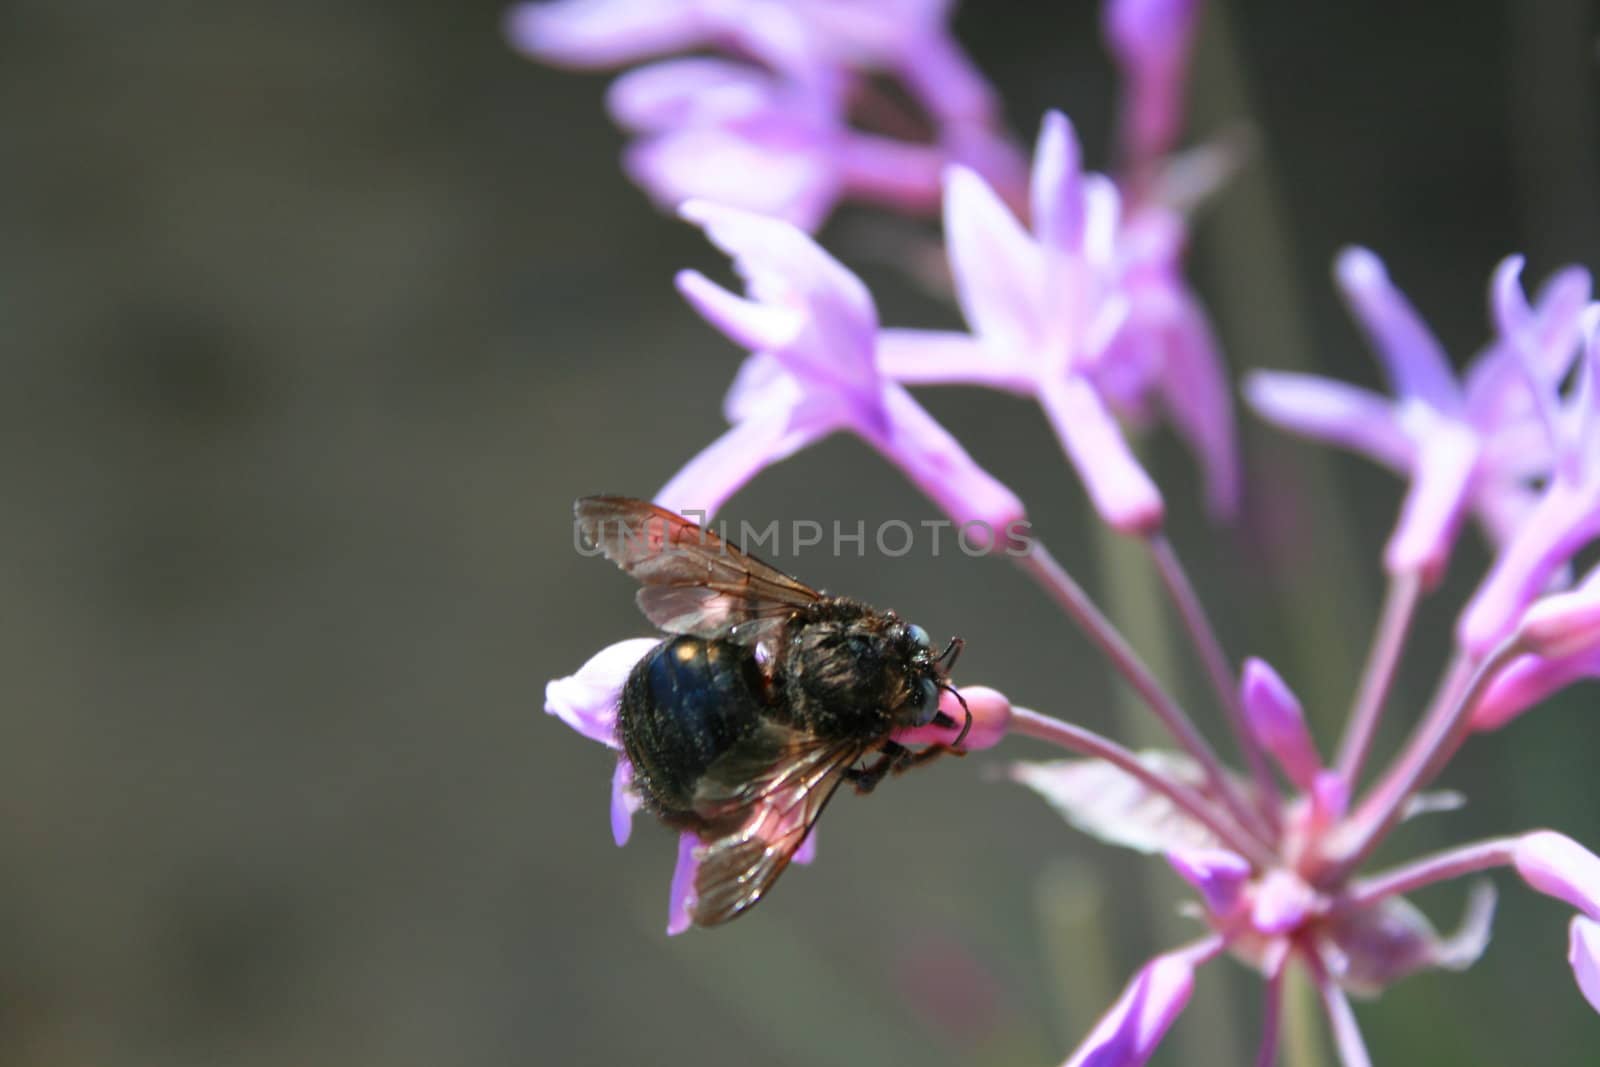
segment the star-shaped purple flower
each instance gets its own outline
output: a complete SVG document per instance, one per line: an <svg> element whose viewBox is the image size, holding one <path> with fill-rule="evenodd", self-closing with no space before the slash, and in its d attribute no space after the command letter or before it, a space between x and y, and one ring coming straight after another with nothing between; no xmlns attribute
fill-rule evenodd
<svg viewBox="0 0 1600 1067"><path fill-rule="evenodd" d="M1024 511L1016 496L988 473L901 387L879 371L877 313L870 294L858 278L799 229L779 220L703 202L690 202L682 212L733 258L750 295L733 294L694 270L679 274L678 287L697 311L732 340L751 351L726 399L726 414L734 427L689 462L656 496L657 502L672 509L714 511L760 470L839 430L852 432L892 462L977 541L995 548L1014 539Z"/></svg>
<svg viewBox="0 0 1600 1067"><path fill-rule="evenodd" d="M1565 360L1551 358L1536 363L1534 351L1525 356L1526 383L1533 392L1529 453L1550 458L1532 472L1548 479L1498 555L1491 570L1462 613L1457 635L1468 651L1482 655L1516 628L1524 609L1560 577L1574 556L1600 534L1600 303L1583 311L1584 356L1569 396L1561 398L1556 391L1567 370ZM1511 316L1521 316L1521 310L1513 308Z"/></svg>
<svg viewBox="0 0 1600 1067"><path fill-rule="evenodd" d="M1120 217L1118 191L1107 177L1082 172L1078 143L1065 115L1048 113L1037 144L1030 186L1032 227L1026 230L987 183L969 168L952 167L946 183L945 228L958 297L973 334L906 330L884 332L882 362L889 376L910 384L976 384L1037 397L1102 517L1119 530L1146 533L1161 525L1163 499L1122 436L1112 409L1137 417L1162 406L1200 456L1213 508L1226 513L1236 500L1236 460L1230 393L1206 317L1181 280L1182 227L1176 216L1153 211L1126 225Z"/></svg>
<svg viewBox="0 0 1600 1067"><path fill-rule="evenodd" d="M868 5L841 0L559 0L519 5L508 18L509 34L518 47L545 61L580 67L610 67L689 49L713 48L737 57L676 59L653 63L620 77L610 92L610 111L619 124L639 136L624 153L625 170L666 210L697 197L781 217L811 231L817 228L842 198L860 199L908 212L930 211L938 204L940 170L955 158L1003 181L1018 170L1014 149L1003 134L996 96L947 30L947 0L894 0ZM850 123L852 104L872 71L898 76L933 126L932 137L869 132Z"/></svg>
<svg viewBox="0 0 1600 1067"><path fill-rule="evenodd" d="M1434 581L1446 567L1463 514L1472 509L1496 542L1508 538L1527 516L1531 495L1527 482L1547 468L1551 455L1531 417L1524 365L1569 366L1579 315L1589 296L1588 274L1572 268L1554 276L1529 309L1518 285L1521 260L1513 256L1497 268L1491 300L1500 335L1459 382L1443 349L1407 299L1392 284L1377 255L1359 247L1340 254L1334 271L1340 288L1378 356L1394 400L1344 383L1308 375L1258 371L1246 378L1245 395L1257 413L1282 428L1364 454L1409 478L1410 487L1383 559L1391 574L1417 573Z"/></svg>

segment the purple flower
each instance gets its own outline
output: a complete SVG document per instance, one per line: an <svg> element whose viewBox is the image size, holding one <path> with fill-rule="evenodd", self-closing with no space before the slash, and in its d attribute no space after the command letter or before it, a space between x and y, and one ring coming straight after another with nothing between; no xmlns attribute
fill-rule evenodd
<svg viewBox="0 0 1600 1067"><path fill-rule="evenodd" d="M1391 574L1419 573L1435 581L1446 566L1463 513L1472 508L1496 541L1525 525L1530 482L1549 462L1549 449L1538 447L1519 360L1557 365L1570 356L1580 310L1588 299L1589 279L1583 271L1569 270L1556 276L1541 294L1537 310L1527 308L1516 285L1521 260L1508 258L1497 270L1493 301L1501 335L1459 383L1442 348L1405 297L1392 284L1375 254L1357 247L1341 254L1335 267L1338 283L1379 357L1395 399L1391 401L1363 389L1309 375L1255 371L1245 382L1246 397L1259 414L1281 427L1361 453L1410 478L1410 488L1383 560ZM1507 314L1514 302L1521 311Z"/></svg>
<svg viewBox="0 0 1600 1067"><path fill-rule="evenodd" d="M657 494L657 502L677 510L693 508L714 512L757 472L837 430L851 431L890 460L962 527L976 527L973 539L991 538L990 548L1015 535L1006 529L1022 519L1024 508L1012 492L980 468L961 447L902 387L886 379L878 368L876 308L862 282L791 224L730 208L694 201L683 208L683 216L700 225L715 244L733 257L750 296L740 297L691 270L678 275L679 288L699 313L736 343L752 351L728 395L725 408L733 428L693 459Z"/></svg>
<svg viewBox="0 0 1600 1067"><path fill-rule="evenodd" d="M509 17L509 33L520 48L546 61L581 67L609 67L692 48L712 47L733 53L739 60L701 57L654 63L622 76L611 89L610 110L620 125L640 136L625 152L624 169L666 210L696 197L784 218L808 230L818 227L839 200L850 196L910 212L930 211L938 204L940 170L951 160L962 160L1003 181L1017 172L1016 153L998 129L999 109L994 94L946 29L949 4L943 0L893 0L869 5L831 0L560 0L517 7ZM861 74L881 70L898 75L936 127L932 140L873 134L850 126L852 99L864 91ZM908 125L895 115L892 126Z"/></svg>
<svg viewBox="0 0 1600 1067"><path fill-rule="evenodd" d="M886 331L881 341L883 366L891 377L909 384L976 384L1033 396L1040 402L1102 517L1119 530L1147 533L1160 525L1164 510L1161 496L1129 448L1111 411L1143 415L1158 399L1200 454L1212 503L1221 511L1231 506L1236 489L1231 403L1219 359L1203 314L1178 277L1181 232L1172 216L1154 215L1135 229L1121 227L1116 189L1107 178L1081 171L1078 146L1067 118L1053 111L1044 120L1031 177L1032 231L1025 230L988 184L970 169L953 167L946 181L945 228L960 304L974 335L908 330Z"/></svg>
<svg viewBox="0 0 1600 1067"><path fill-rule="evenodd" d="M1517 349L1523 356L1527 383L1535 393L1531 404L1543 433L1536 455L1549 456L1548 482L1500 552L1492 569L1463 612L1457 634L1466 649L1481 656L1513 630L1527 605L1559 578L1573 556L1600 533L1600 410L1600 305L1592 305L1583 312L1586 346L1576 383L1564 403L1554 390L1565 372L1566 335L1554 352L1529 351L1535 327L1526 325L1518 332L1526 339ZM1509 296L1504 302L1513 306L1502 317L1528 318Z"/></svg>
<svg viewBox="0 0 1600 1067"><path fill-rule="evenodd" d="M699 58L665 61L636 69L616 80L609 94L609 107L618 124L638 135L624 152L624 168L662 209L672 210L689 198L701 198L785 219L807 230L817 229L840 200L851 196L908 211L929 211L938 201L940 175L948 156L938 146L898 141L855 131L846 125L836 93L746 64L717 59Z"/></svg>
<svg viewBox="0 0 1600 1067"><path fill-rule="evenodd" d="M999 112L998 98L946 29L953 0L882 0L869 4L843 0L558 0L517 5L507 17L508 35L519 48L546 62L582 68L611 68L675 52L709 47L757 57L773 66L806 76L843 67L892 73L900 76L931 114L947 120L989 120Z"/></svg>
<svg viewBox="0 0 1600 1067"><path fill-rule="evenodd" d="M1111 844L1164 855L1174 870L1197 890L1212 937L1193 949L1152 960L1070 1063L1142 1064L1188 998L1194 964L1225 949L1267 977L1267 1018L1277 1019L1284 967L1306 966L1320 986L1344 1048L1359 1047L1359 1032L1343 994L1370 995L1424 968L1462 970L1479 959L1488 942L1495 900L1492 888L1482 882L1470 893L1459 930L1445 937L1404 896L1416 889L1498 867L1512 866L1528 885L1577 909L1569 955L1577 984L1592 1001L1600 965L1600 859L1570 839L1548 830L1473 844L1415 860L1369 878L1356 876L1349 844L1366 825L1364 808L1348 811L1349 784L1338 771L1322 770L1298 701L1281 678L1265 663L1252 659L1244 668L1243 699L1251 726L1305 793L1273 804L1264 837L1234 818L1195 761L1171 752L1130 753L1102 743L1082 749L1107 753L1097 758L1015 765L1010 777L1038 792L1076 827ZM1060 736L1060 732L1036 730L1037 713L1014 709L1034 737ZM1259 1063L1274 1062L1276 1027L1269 1025ZM1412 810L1429 811L1428 805L1412 794ZM1378 838L1393 824L1382 822Z"/></svg>

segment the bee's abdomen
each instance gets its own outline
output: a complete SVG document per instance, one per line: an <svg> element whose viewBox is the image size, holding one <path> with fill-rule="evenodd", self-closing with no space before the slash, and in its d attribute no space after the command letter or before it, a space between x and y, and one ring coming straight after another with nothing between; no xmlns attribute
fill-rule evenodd
<svg viewBox="0 0 1600 1067"><path fill-rule="evenodd" d="M625 685L620 708L620 735L627 755L634 765L635 784L650 808L665 816L688 815L697 782L712 762L758 723L763 707L758 673L749 650L733 643L682 636L661 643L634 667Z"/></svg>

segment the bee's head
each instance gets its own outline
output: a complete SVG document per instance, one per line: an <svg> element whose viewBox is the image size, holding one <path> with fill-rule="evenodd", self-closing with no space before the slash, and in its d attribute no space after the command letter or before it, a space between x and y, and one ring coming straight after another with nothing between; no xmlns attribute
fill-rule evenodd
<svg viewBox="0 0 1600 1067"><path fill-rule="evenodd" d="M942 653L936 654L929 634L920 625L904 624L897 628L896 636L909 667L908 676L909 693L908 706L911 712L912 725L920 726L929 724L939 712L939 692L948 687L948 671L962 648L961 638L954 638Z"/></svg>

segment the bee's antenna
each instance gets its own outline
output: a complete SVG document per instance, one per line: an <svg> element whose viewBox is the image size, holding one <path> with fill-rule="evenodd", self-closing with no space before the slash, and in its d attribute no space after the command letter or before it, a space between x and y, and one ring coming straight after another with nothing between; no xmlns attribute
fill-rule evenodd
<svg viewBox="0 0 1600 1067"><path fill-rule="evenodd" d="M947 684L942 684L939 688L952 694L961 705L965 714L965 720L958 736L951 744L952 748L959 747L969 733L973 720L972 714L964 698L956 688ZM959 637L956 641L959 652Z"/></svg>
<svg viewBox="0 0 1600 1067"><path fill-rule="evenodd" d="M937 659L946 672L950 671L964 646L964 640L960 637L952 637L946 648Z"/></svg>

